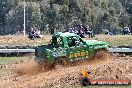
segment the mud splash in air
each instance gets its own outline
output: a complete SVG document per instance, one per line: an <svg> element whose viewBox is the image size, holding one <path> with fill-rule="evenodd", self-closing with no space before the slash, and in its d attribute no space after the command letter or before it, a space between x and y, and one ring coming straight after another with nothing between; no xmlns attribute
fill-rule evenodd
<svg viewBox="0 0 132 88"><path fill-rule="evenodd" d="M14 70L17 74L22 75L32 75L37 74L41 72L39 66L37 62L33 60L23 60L25 61L21 61L21 63L17 64L15 69Z"/></svg>
<svg viewBox="0 0 132 88"><path fill-rule="evenodd" d="M94 57L94 60L93 58L89 59L80 60L71 62L67 62L66 66L60 65L58 66L57 62L56 64L54 63L55 64L48 62L46 62L46 61L40 64L41 63L37 63L34 59L24 60L20 62L22 63L17 64L15 68L15 72L19 75L33 75L38 74L44 72L50 71L54 69L54 70L56 69L68 67L80 65L87 64L95 63L94 64L103 60L106 62L109 61L108 55L109 56L108 52L104 50L100 50L98 51L97 51ZM63 58L64 61L66 58Z"/></svg>

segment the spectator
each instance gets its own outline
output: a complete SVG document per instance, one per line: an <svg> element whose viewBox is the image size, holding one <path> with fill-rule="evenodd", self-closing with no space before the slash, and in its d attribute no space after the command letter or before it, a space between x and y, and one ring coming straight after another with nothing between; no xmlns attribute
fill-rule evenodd
<svg viewBox="0 0 132 88"><path fill-rule="evenodd" d="M40 33L40 31L38 30L35 32L36 38L41 38Z"/></svg>
<svg viewBox="0 0 132 88"><path fill-rule="evenodd" d="M129 34L130 32L130 31L129 27L124 27L123 30L123 35Z"/></svg>
<svg viewBox="0 0 132 88"><path fill-rule="evenodd" d="M108 35L109 33L109 31L108 30L104 30L105 35Z"/></svg>
<svg viewBox="0 0 132 88"><path fill-rule="evenodd" d="M35 36L35 32L32 27L31 30L29 33L28 37L33 40L35 39L36 35Z"/></svg>
<svg viewBox="0 0 132 88"><path fill-rule="evenodd" d="M41 35L39 30L35 31L34 31L32 27L31 30L29 33L28 37L33 40L36 38L42 38L44 36Z"/></svg>
<svg viewBox="0 0 132 88"><path fill-rule="evenodd" d="M132 25L130 28L130 33L132 36Z"/></svg>
<svg viewBox="0 0 132 88"><path fill-rule="evenodd" d="M88 36L93 37L94 36L93 31L90 31L90 33L88 33L88 29L83 25L81 24L77 24L79 25L76 25L72 27L71 26L68 30L68 32L77 34L78 35L82 38L85 38L86 33L87 34L91 34Z"/></svg>
<svg viewBox="0 0 132 88"><path fill-rule="evenodd" d="M88 30L87 33L89 35L89 39L90 38L94 37L94 34L92 30Z"/></svg>

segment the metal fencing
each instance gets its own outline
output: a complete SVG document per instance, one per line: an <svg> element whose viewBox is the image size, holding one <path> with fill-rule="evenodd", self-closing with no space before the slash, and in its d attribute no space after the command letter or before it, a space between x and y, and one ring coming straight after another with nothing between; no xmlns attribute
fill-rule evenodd
<svg viewBox="0 0 132 88"><path fill-rule="evenodd" d="M0 49L0 53L34 53L35 51L35 49ZM120 48L116 47L118 48L108 48L108 51L114 53L132 53L132 48Z"/></svg>

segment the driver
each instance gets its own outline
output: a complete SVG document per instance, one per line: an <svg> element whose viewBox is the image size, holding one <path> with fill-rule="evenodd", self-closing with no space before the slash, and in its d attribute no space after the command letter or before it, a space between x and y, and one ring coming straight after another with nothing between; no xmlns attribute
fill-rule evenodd
<svg viewBox="0 0 132 88"><path fill-rule="evenodd" d="M75 46L79 46L83 45L82 41L81 43L80 40L74 37L73 38L69 38L68 41L68 46L70 47Z"/></svg>
<svg viewBox="0 0 132 88"><path fill-rule="evenodd" d="M80 46L84 44L81 42L80 41L78 38L74 38L75 44L75 46Z"/></svg>

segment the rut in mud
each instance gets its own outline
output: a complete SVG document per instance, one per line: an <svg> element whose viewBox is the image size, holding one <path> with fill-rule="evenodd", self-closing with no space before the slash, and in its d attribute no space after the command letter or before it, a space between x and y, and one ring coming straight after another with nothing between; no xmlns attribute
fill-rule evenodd
<svg viewBox="0 0 132 88"><path fill-rule="evenodd" d="M59 68L54 69L47 72L43 72L38 74L30 75L29 74L20 76L13 74L9 74L0 78L0 82L1 88L7 88L11 87L12 88L14 87L19 88L38 87L45 87L43 88L52 87L64 87L69 86L67 87L74 86L80 86L78 79L80 75L80 70L82 67L86 69L87 70L89 69L91 72L90 76L92 80L93 79L128 79L132 80L132 57L127 56L123 57L117 54L113 54L115 55L111 55L109 60L100 60L90 61L86 63L69 67Z"/></svg>

